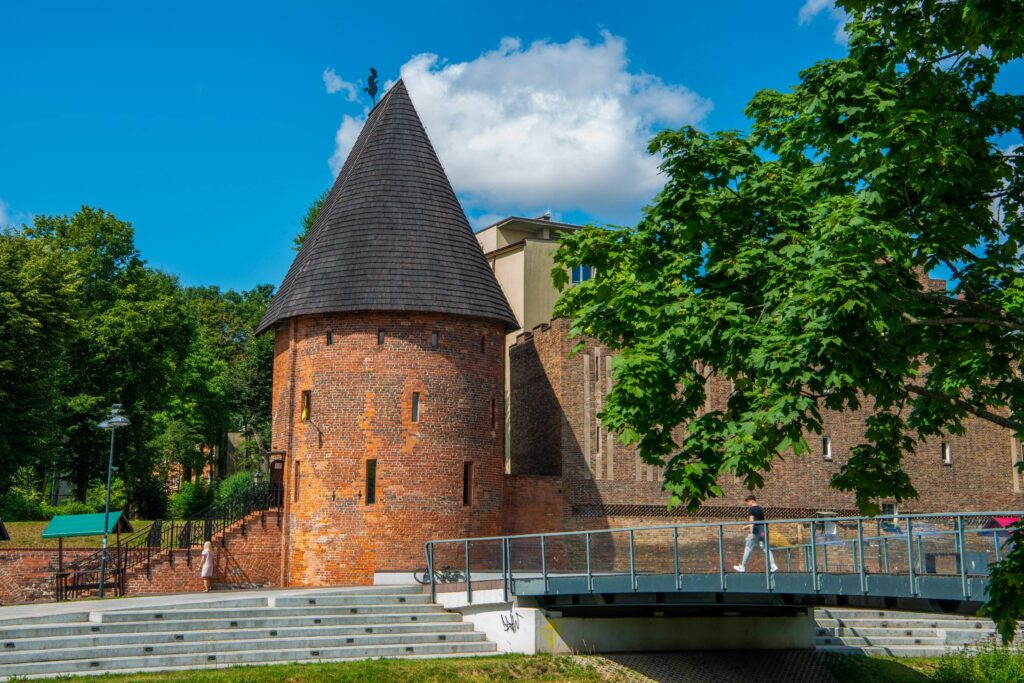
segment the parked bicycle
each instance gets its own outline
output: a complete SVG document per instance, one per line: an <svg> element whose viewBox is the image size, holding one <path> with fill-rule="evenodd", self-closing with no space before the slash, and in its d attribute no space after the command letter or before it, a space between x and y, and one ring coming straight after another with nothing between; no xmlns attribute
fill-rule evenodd
<svg viewBox="0 0 1024 683"><path fill-rule="evenodd" d="M466 582L465 574L459 570L446 565L437 570L435 570L433 576L435 583L457 583ZM414 577L417 582L423 585L427 585L431 584L431 576L429 567L425 567L414 572Z"/></svg>

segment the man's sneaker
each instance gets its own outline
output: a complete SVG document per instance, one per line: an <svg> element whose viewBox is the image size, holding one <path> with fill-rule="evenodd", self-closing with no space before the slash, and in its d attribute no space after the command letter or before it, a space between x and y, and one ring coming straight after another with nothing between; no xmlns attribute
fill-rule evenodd
<svg viewBox="0 0 1024 683"><path fill-rule="evenodd" d="M776 565L772 565L770 569L771 573L776 573L779 569L780 568Z"/></svg>
<svg viewBox="0 0 1024 683"><path fill-rule="evenodd" d="M733 568L734 571L740 573L744 573L745 571L745 567L741 565L735 565Z"/></svg>

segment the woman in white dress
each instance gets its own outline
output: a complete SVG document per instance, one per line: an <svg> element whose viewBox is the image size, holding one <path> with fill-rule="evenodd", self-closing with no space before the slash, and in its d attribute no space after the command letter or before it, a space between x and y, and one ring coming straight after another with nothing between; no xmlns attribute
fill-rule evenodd
<svg viewBox="0 0 1024 683"><path fill-rule="evenodd" d="M202 553L203 561L200 574L205 584L205 591L210 592L213 575L214 559L211 541L205 541Z"/></svg>

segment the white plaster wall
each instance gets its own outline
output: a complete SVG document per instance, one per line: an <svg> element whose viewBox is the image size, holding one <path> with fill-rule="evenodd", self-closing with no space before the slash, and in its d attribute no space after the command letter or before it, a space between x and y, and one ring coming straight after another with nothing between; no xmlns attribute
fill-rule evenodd
<svg viewBox="0 0 1024 683"><path fill-rule="evenodd" d="M503 652L534 654L541 652L560 654L583 652L648 652L690 650L813 649L815 640L815 623L811 614L792 616L640 617L562 617L558 613L498 600L489 604L477 601L474 593L474 605L458 604L455 594L449 594L446 601L438 600L448 608L459 612ZM501 590L493 592L500 598Z"/></svg>

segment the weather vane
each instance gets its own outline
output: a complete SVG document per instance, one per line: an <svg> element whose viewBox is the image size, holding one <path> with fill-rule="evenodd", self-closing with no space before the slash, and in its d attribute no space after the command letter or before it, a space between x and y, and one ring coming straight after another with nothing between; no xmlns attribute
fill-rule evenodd
<svg viewBox="0 0 1024 683"><path fill-rule="evenodd" d="M374 105L376 100L376 96L378 92L378 87L377 83L378 79L376 70L372 67L370 67L370 75L367 80L368 86L362 90L369 94Z"/></svg>

